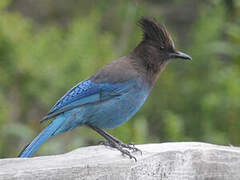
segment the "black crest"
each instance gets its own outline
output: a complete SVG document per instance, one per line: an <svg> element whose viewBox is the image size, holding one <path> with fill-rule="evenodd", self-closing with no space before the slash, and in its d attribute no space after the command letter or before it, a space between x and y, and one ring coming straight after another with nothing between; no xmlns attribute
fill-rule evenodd
<svg viewBox="0 0 240 180"><path fill-rule="evenodd" d="M161 44L166 46L170 46L174 47L173 41L165 26L163 25L158 24L154 18L149 18L143 17L138 21L138 25L141 27L143 34L143 40L148 40L157 41Z"/></svg>

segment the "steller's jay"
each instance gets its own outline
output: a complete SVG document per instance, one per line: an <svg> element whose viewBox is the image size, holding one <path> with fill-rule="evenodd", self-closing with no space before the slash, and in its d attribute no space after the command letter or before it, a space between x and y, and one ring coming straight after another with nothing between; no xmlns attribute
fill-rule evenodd
<svg viewBox="0 0 240 180"><path fill-rule="evenodd" d="M84 125L94 130L107 140L106 145L117 149L123 154L131 158L137 159L128 150L139 151L134 145L123 143L103 130L117 127L126 121L135 114L144 103L155 83L159 75L170 61L174 58L186 59L191 60L191 57L175 49L173 41L166 29L165 26L159 24L153 19L143 17L138 21L143 33L142 41L127 55L111 62L103 67L90 77L76 85L71 89L53 106L45 117L40 122L53 119L46 128L42 130L38 136L29 144L24 148L18 157L30 157L45 141L51 137L73 129L78 126Z"/></svg>

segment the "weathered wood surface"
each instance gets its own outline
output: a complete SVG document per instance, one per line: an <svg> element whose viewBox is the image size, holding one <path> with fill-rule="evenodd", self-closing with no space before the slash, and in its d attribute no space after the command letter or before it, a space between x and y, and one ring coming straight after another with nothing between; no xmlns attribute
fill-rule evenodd
<svg viewBox="0 0 240 180"><path fill-rule="evenodd" d="M94 179L103 180L136 180L141 179L146 180L150 179L163 180L240 180L240 148L228 146L220 146L204 143L185 142L181 143L170 143L154 144L138 145L137 147L143 151L143 155L135 154L139 162L134 161L122 156L118 151L102 146L96 146L80 148L71 152L64 154L52 156L47 156L19 159L21 158L3 159L0 160L0 179L32 179L36 180L43 179L81 179L90 180Z"/></svg>

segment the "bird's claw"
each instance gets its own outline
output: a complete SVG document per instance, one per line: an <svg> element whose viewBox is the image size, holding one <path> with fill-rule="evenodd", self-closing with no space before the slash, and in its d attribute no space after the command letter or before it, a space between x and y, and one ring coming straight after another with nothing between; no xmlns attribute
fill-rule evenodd
<svg viewBox="0 0 240 180"><path fill-rule="evenodd" d="M133 143L127 144L122 144L124 143L120 144L121 146L128 149L133 151L134 152L140 152L141 156L142 155L142 151L140 149L136 148L134 144Z"/></svg>
<svg viewBox="0 0 240 180"><path fill-rule="evenodd" d="M137 161L137 160L135 156L131 155L131 153L127 150L121 148L117 150L121 151L123 156L125 155L129 157L130 159L134 159L136 163Z"/></svg>
<svg viewBox="0 0 240 180"><path fill-rule="evenodd" d="M99 141L98 145L99 144L100 145L109 146L109 142L107 141Z"/></svg>
<svg viewBox="0 0 240 180"><path fill-rule="evenodd" d="M127 144L119 143L115 142L117 143L113 143L108 141L100 141L99 144L110 147L117 149L123 154L121 155L125 155L127 156L131 159L134 159L136 163L137 160L136 157L135 157L127 150L126 149L132 150L133 152L137 152L138 151L142 154L141 150L140 150L133 145L135 144L130 143L132 144ZM125 149L123 148L127 148Z"/></svg>
<svg viewBox="0 0 240 180"><path fill-rule="evenodd" d="M117 144L123 148L125 148L131 150L133 152L140 152L141 156L142 155L142 151L140 149L136 148L134 144L132 143L126 144L122 143ZM110 143L112 142L106 141L100 141L99 144L102 145L112 147L114 148L115 147L114 144Z"/></svg>

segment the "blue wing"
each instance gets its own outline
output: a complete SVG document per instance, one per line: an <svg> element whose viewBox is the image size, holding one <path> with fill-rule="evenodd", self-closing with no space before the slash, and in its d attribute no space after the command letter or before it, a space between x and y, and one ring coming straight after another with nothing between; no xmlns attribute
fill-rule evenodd
<svg viewBox="0 0 240 180"><path fill-rule="evenodd" d="M59 99L55 105L51 108L48 114L50 114L57 110L58 110L70 103L71 103L79 99L90 96L99 92L100 88L100 87L96 85L97 84L91 82L90 80L86 80L79 83L68 91L63 97Z"/></svg>
<svg viewBox="0 0 240 180"><path fill-rule="evenodd" d="M62 98L58 100L56 104L52 107L48 113L40 122L50 119L64 112L83 105L91 103L95 103L106 100L113 97L118 96L125 92L131 87L133 83L131 83L128 81L121 83L112 84L106 83L101 84L95 83L88 79L88 80L83 81L78 84L68 91Z"/></svg>

